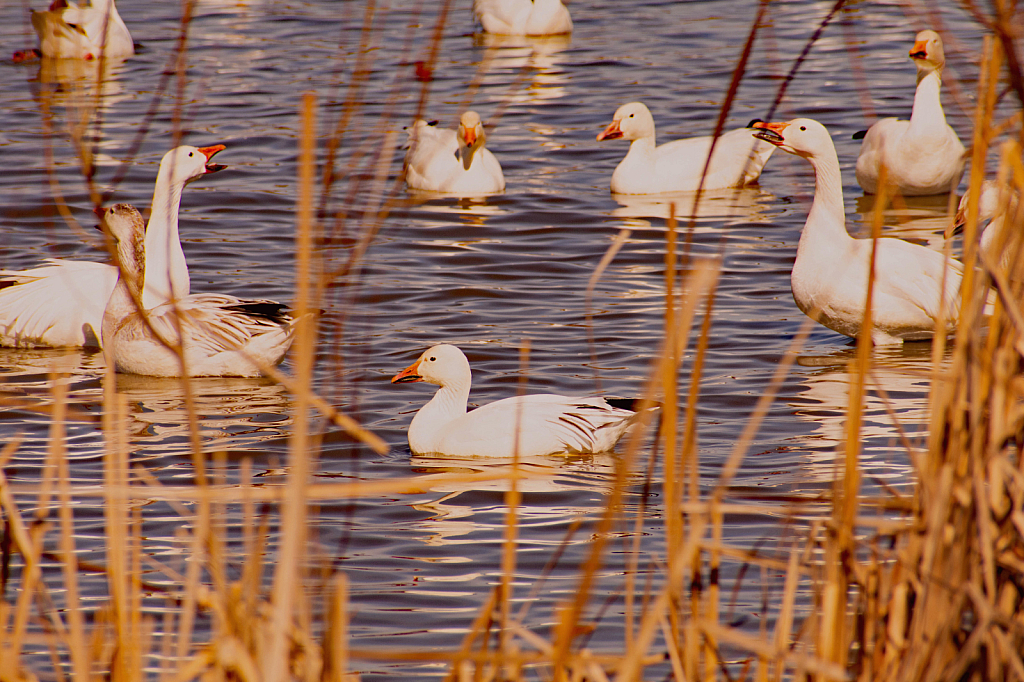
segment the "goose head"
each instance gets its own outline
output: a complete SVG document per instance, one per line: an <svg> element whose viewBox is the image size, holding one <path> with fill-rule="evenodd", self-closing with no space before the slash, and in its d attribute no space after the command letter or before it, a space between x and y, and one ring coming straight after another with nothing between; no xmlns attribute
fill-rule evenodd
<svg viewBox="0 0 1024 682"><path fill-rule="evenodd" d="M914 45L909 52L909 57L914 60L918 70L918 80L924 76L935 71L941 71L945 64L943 44L941 38L938 33L932 30L922 30L916 34Z"/></svg>
<svg viewBox="0 0 1024 682"><path fill-rule="evenodd" d="M129 203L118 203L108 208L103 217L103 224L115 247L117 262L121 270L127 277L126 281L140 296L145 275L145 239L146 225L139 211Z"/></svg>
<svg viewBox="0 0 1024 682"><path fill-rule="evenodd" d="M753 123L754 137L770 143L789 153L810 159L822 154L828 149L834 147L831 137L827 129L820 123L812 119L804 118L798 118L788 122L774 123L767 123L759 121Z"/></svg>
<svg viewBox="0 0 1024 682"><path fill-rule="evenodd" d="M223 170L226 166L210 162L214 155L226 148L223 144L200 148L188 145L182 145L171 150L165 154L161 161L159 175L164 175L172 186L177 184L184 185L191 181L204 175Z"/></svg>
<svg viewBox="0 0 1024 682"><path fill-rule="evenodd" d="M464 169L469 171L474 153L484 145L486 139L481 119L475 111L470 110L463 113L460 119L457 134L460 150L460 154Z"/></svg>
<svg viewBox="0 0 1024 682"><path fill-rule="evenodd" d="M391 383L401 383L426 382L441 386L459 385L468 384L471 380L471 372L468 360L463 352L455 346L447 344L441 344L433 347L425 351L416 362L392 377Z"/></svg>
<svg viewBox="0 0 1024 682"><path fill-rule="evenodd" d="M654 136L655 132L654 120L648 108L641 102L632 102L619 107L614 114L612 122L596 137L598 141L623 138L621 139L633 140Z"/></svg>

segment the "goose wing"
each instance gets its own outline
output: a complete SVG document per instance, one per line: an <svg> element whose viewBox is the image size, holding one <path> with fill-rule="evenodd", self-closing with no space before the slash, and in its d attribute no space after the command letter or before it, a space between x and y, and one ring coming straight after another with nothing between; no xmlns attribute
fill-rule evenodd
<svg viewBox="0 0 1024 682"><path fill-rule="evenodd" d="M0 270L0 346L98 346L102 327L103 311L118 279L117 269L110 265L95 262L48 259L46 265L23 271Z"/></svg>

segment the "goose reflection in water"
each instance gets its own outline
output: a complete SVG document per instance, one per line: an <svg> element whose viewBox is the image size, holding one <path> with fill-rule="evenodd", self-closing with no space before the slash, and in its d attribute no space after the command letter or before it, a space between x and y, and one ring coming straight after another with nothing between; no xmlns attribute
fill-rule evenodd
<svg viewBox="0 0 1024 682"><path fill-rule="evenodd" d="M881 347L874 350L870 372L866 379L860 438L861 445L860 466L865 478L884 480L890 485L910 484L913 469L905 445L904 438L916 448L924 447L923 438L927 431L931 364L931 343L914 343L899 347ZM795 408L794 414L811 427L806 434L796 438L813 449L804 450L803 465L798 477L827 483L842 475L841 453L846 441L846 427L849 410L849 390L852 379L851 364L856 362L857 350L851 346L826 356L801 356L796 360L799 366L809 368L801 378L803 387L788 404Z"/></svg>
<svg viewBox="0 0 1024 682"><path fill-rule="evenodd" d="M696 219L729 219L753 223L768 223L778 211L775 196L757 187L729 188L702 192L695 213ZM616 217L644 219L649 218L667 219L673 211L676 219L682 223L694 215L694 202L697 193L684 192L647 195L610 194L620 206L612 210L611 215Z"/></svg>
<svg viewBox="0 0 1024 682"><path fill-rule="evenodd" d="M282 386L268 379L220 378L195 378L190 381L203 449L207 452L248 448L258 443L287 438L293 420L288 395ZM133 457L189 452L189 415L180 379L117 374L117 391L127 399Z"/></svg>
<svg viewBox="0 0 1024 682"><path fill-rule="evenodd" d="M565 96L567 79L562 71L557 68L563 57L560 53L571 46L571 34L547 36L520 36L479 33L474 36L474 43L486 48L479 67L484 74L484 83L500 88L491 99L505 106L512 104L535 104L547 100L558 99ZM521 79L510 79L518 74L523 75Z"/></svg>
<svg viewBox="0 0 1024 682"><path fill-rule="evenodd" d="M895 237L925 245L932 249L941 251L945 243L944 233L953 223L956 205L950 206L948 197L944 195L919 197L897 197L890 200L883 212L883 222L882 235L886 237ZM864 195L856 199L856 211L859 215L860 221L850 220L848 224L851 233L858 237L870 237L877 195Z"/></svg>
<svg viewBox="0 0 1024 682"><path fill-rule="evenodd" d="M493 531L493 515L486 523L473 518L504 504L504 493L510 490L514 464L511 459L482 458L476 459L413 455L410 463L415 474L451 474L451 480L432 483L429 489L435 493L442 493L441 497L411 505L415 509L429 513L431 517L418 523L417 527L426 533L420 540L429 545L455 544L476 541L457 537ZM520 523L543 523L549 520L560 523L585 515L592 501L588 499L578 507L571 502L582 492L604 496L610 494L615 481L617 460L620 456L612 452L593 455L554 455L521 459L519 466L523 477L517 481L517 490L525 496L520 512ZM468 495L494 495L494 506L481 505L479 498L459 503L459 496ZM493 480L465 482L458 479L463 476L483 473L495 475ZM530 504L529 497L543 496L543 504Z"/></svg>
<svg viewBox="0 0 1024 682"><path fill-rule="evenodd" d="M84 140L95 141L96 148L85 153L93 155L88 161L93 165L104 166L116 165L121 162L108 151L118 149L118 141L104 134L102 130L92 130L93 126L109 121L110 117L105 115L115 104L130 97L123 90L120 73L126 57L95 60L40 58L36 82L35 94L40 103L52 111L64 109L65 134L81 149L87 149Z"/></svg>

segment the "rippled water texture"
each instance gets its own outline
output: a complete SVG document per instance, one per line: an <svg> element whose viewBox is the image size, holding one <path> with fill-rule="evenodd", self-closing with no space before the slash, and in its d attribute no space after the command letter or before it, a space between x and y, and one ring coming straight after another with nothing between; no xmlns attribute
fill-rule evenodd
<svg viewBox="0 0 1024 682"><path fill-rule="evenodd" d="M628 143L594 141L620 103L641 99L652 109L661 140L710 133L757 8L756 2L573 2L572 40L504 41L475 35L467 1L453 4L430 84L416 81L413 62L426 59L439 3L381 2L366 33L362 3L200 0L188 35L187 80L167 79L180 23L179 4L121 0L118 8L142 48L136 57L111 66L95 113L82 106L94 93L89 66L0 63L0 267L26 268L49 256L100 259L87 183L68 131L93 115L100 122L95 189L147 208L159 159L179 129L190 144L228 146L216 159L230 168L186 188L180 221L193 289L291 301L300 97L317 92L320 162L339 129L338 178L325 199L325 267L341 273L328 286L315 381L316 390L391 443L390 454L379 456L328 429L319 466L320 478L388 479L438 471L489 470L488 462L455 462L410 456L404 429L431 392L425 385L390 385L388 379L432 343L453 342L466 350L474 368L473 404L514 394L524 371L533 391L639 395L663 334L666 199L612 197L608 181ZM504 518L503 485L441 488L321 506L313 517L319 551L351 580L353 646L455 649L497 580ZM814 186L808 163L780 152L770 161L758 186L708 196L683 240L694 256L723 258L699 410L701 483L710 487L804 319L791 300L788 275ZM773 117L813 116L831 128L840 156L850 230L863 236L870 207L852 176L859 143L850 138L880 114L909 116L916 72L906 54L917 29L941 26L948 32L944 101L949 122L967 143L982 29L949 3L925 3L856 2L824 31ZM815 326L759 430L734 486L732 501L812 497L831 486L836 445L842 441L848 366L855 353L845 337ZM66 443L76 484L102 481L101 355L0 349L0 434L23 439L7 470L15 484L39 480L48 442L49 371L69 372L72 412ZM524 492L516 598L525 599L573 521L584 520L526 619L535 632L547 632L555 602L575 590L575 573L610 485L611 457L556 457L529 463L538 477ZM453 127L466 106L480 111L508 182L504 195L474 200L413 196L400 189L381 222L363 212L388 196L401 170L401 150L383 167L372 162L414 118L423 94L423 116ZM194 383L203 445L208 452L224 452L229 481L247 456L261 482L278 482L291 423L289 393L268 380L210 379ZM877 390L869 395L862 440L866 493L910 485L910 465L892 422L895 414L911 441L923 437L929 347L875 350ZM192 472L183 394L176 382L124 376L117 383L128 399L131 458L162 482L188 483ZM833 2L772 2L726 125L738 128L767 113L787 71ZM887 232L940 246L946 208L943 200L919 200L887 214ZM177 513L160 503L143 507L147 550L162 559L182 553ZM784 534L782 517L750 514L726 519L727 541L744 547ZM644 568L663 555L660 498L645 496L639 480L625 504L645 513ZM102 510L98 497L76 505L77 541L84 559L103 561ZM0 46L8 54L33 42L22 2L0 3ZM422 664L356 661L366 680L439 676L442 669ZM631 234L594 289L589 321L585 287L598 262L622 227ZM756 631L762 585L748 579L734 607ZM622 642L617 617L608 614L588 646ZM602 589L618 589L622 552L602 568ZM347 269L359 239L379 227L357 270ZM112 185L137 141L142 143L124 178ZM679 383L688 390L693 357L687 357ZM523 371L518 349L530 343L529 366ZM353 69L366 69L354 86Z"/></svg>

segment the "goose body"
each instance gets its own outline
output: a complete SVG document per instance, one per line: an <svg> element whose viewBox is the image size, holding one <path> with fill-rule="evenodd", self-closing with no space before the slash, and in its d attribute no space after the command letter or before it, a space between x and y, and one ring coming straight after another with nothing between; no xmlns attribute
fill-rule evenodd
<svg viewBox="0 0 1024 682"><path fill-rule="evenodd" d="M941 38L934 31L926 30L918 33L910 55L918 68L917 85L910 121L889 118L878 120L865 134L856 165L856 179L866 193L877 194L880 169L885 166L890 180L904 196L944 194L955 190L963 174L965 149L955 132L946 122L940 99L941 72L945 62Z"/></svg>
<svg viewBox="0 0 1024 682"><path fill-rule="evenodd" d="M503 399L467 412L467 405L471 382L471 370L466 356L455 346L445 344L432 347L424 352L416 362L392 378L392 383L429 382L440 387L430 401L416 413L409 428L409 444L413 454L435 454L457 457L530 457L561 453L598 453L612 450L618 441L638 420L638 412L613 406L602 397L577 398L551 394L529 395Z"/></svg>
<svg viewBox="0 0 1024 682"><path fill-rule="evenodd" d="M44 266L24 271L0 270L0 346L33 347L100 346L103 312L118 279L117 267L108 264L48 258ZM202 148L182 146L169 151L162 159L155 186L151 215L145 238L148 275L143 299L146 306L153 307L174 297L183 297L189 293L190 280L178 233L178 212L182 190L189 181L224 167L209 161L224 145Z"/></svg>
<svg viewBox="0 0 1024 682"><path fill-rule="evenodd" d="M982 184L978 199L978 223L988 222L981 234L979 245L980 250L990 258L992 262L999 263L1003 269L1008 269L1013 262L1014 248L1011 240L1013 225L1019 231L1021 227L1021 207L1019 194L1008 188L1001 188L996 182L989 180ZM954 222L954 227L961 230L967 219L969 195L964 195L960 201Z"/></svg>
<svg viewBox="0 0 1024 682"><path fill-rule="evenodd" d="M98 59L102 56L109 58L124 58L134 54L134 44L128 29L118 13L113 0L92 0L90 5L78 4L65 0L54 0L47 11L33 11L31 17L33 26L38 36L42 56L55 58Z"/></svg>
<svg viewBox="0 0 1024 682"><path fill-rule="evenodd" d="M405 159L407 184L410 188L429 191L470 195L496 193L504 190L505 182L500 164L496 158L485 146L485 135L479 115L472 111L467 111L460 117L460 124L457 130L439 128L422 120L417 120L409 130L409 148Z"/></svg>
<svg viewBox="0 0 1024 682"><path fill-rule="evenodd" d="M178 356L160 340L182 345L188 376L260 376L257 360L273 366L281 361L293 341L294 318L283 312L285 305L265 300L247 300L220 294L193 294L146 309L144 314L139 311L132 296L132 291L139 292L146 276L145 247L145 230L141 215L130 204L116 204L107 211L105 218L107 229L117 248L117 259L125 276L119 279L106 306L102 328L104 353L118 372L165 377L179 377L183 375Z"/></svg>
<svg viewBox="0 0 1024 682"><path fill-rule="evenodd" d="M486 33L513 35L550 35L572 33L573 26L568 10L560 0L474 0L473 13Z"/></svg>
<svg viewBox="0 0 1024 682"><path fill-rule="evenodd" d="M798 307L828 328L851 337L858 336L863 325L873 240L852 238L846 230L840 169L833 142L826 128L812 119L796 119L787 123L755 123L758 136L788 152L806 158L814 168L816 180L813 203L801 235L791 277L792 292ZM895 238L878 239L872 307L872 341L879 346L932 337L941 309L948 329L955 325L959 307L959 290L963 269L962 264L928 248Z"/></svg>
<svg viewBox="0 0 1024 682"><path fill-rule="evenodd" d="M632 141L628 153L615 169L611 181L611 191L623 194L649 194L671 192L696 191L699 187L713 137L705 136L676 140L657 146L654 120L648 108L639 101L620 106L614 115L612 123L596 137L598 141L621 138ZM737 129L722 134L718 139L702 188L708 190L738 187L756 181L774 150L773 146L751 138L749 129Z"/></svg>

